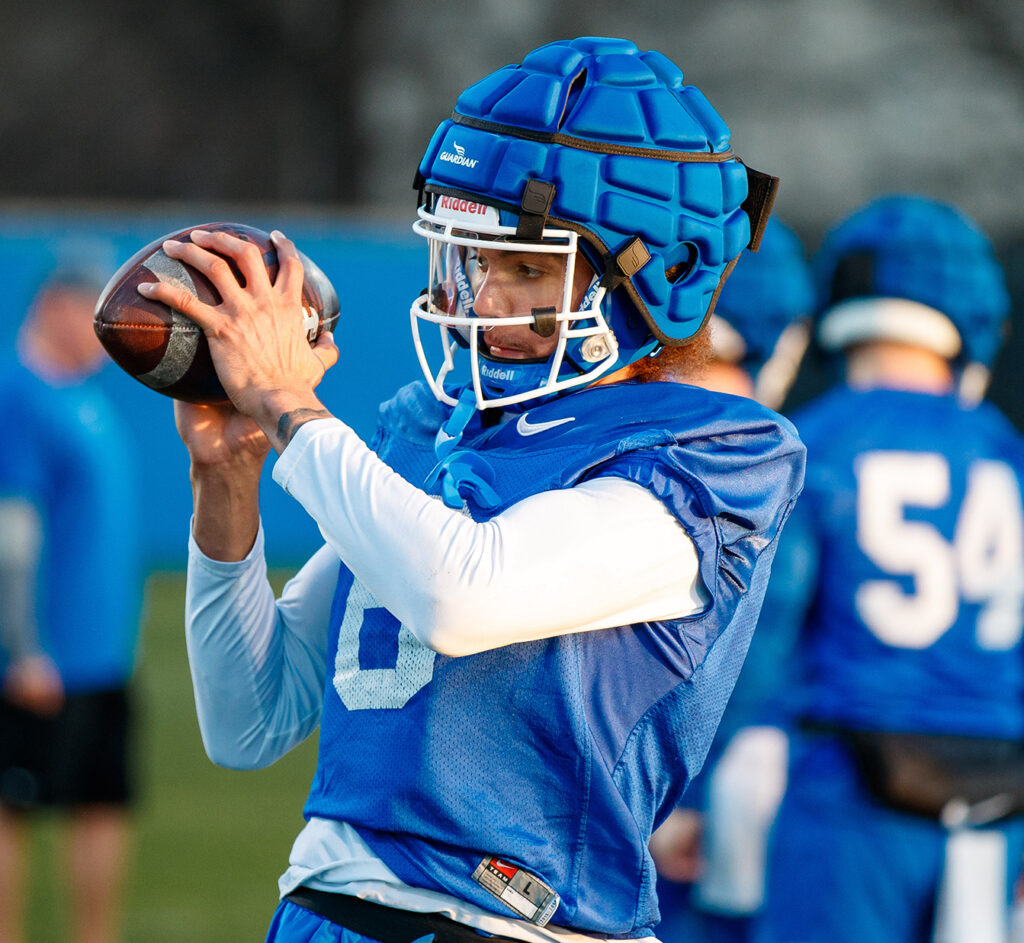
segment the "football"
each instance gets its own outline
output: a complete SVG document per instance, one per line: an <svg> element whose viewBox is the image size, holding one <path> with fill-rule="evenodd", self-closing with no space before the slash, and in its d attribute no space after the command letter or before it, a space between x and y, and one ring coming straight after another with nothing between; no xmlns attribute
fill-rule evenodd
<svg viewBox="0 0 1024 943"><path fill-rule="evenodd" d="M165 235L144 247L122 265L105 286L97 302L94 317L94 328L105 350L120 367L149 388L173 398L199 404L227 403L228 399L214 369L206 337L195 322L165 304L144 297L136 291L139 283L159 281L183 288L206 304L217 305L221 299L213 285L200 271L163 253L162 245L165 240L185 241L194 229L224 232L258 245L272 281L278 270L277 254L268 232L243 224L218 222L193 226ZM301 300L309 342L313 344L324 330L333 330L339 311L338 297L330 281L316 264L299 252L305 272Z"/></svg>

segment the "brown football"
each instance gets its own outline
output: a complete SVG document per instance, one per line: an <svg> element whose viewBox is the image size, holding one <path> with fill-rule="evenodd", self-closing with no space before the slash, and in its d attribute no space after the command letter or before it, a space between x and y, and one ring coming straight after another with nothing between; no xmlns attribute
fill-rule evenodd
<svg viewBox="0 0 1024 943"><path fill-rule="evenodd" d="M203 404L225 403L229 400L216 374L205 335L197 324L175 309L137 293L138 284L160 280L183 288L206 304L219 305L221 298L211 282L198 270L165 254L161 248L165 239L184 241L194 229L225 232L258 245L272 281L278 270L277 254L268 233L244 224L219 222L196 225L163 236L138 251L114 273L99 297L94 314L94 328L109 356L126 372L155 391L180 400ZM330 281L316 264L300 252L304 270L302 304L310 344L325 330L333 330L339 311L338 297Z"/></svg>

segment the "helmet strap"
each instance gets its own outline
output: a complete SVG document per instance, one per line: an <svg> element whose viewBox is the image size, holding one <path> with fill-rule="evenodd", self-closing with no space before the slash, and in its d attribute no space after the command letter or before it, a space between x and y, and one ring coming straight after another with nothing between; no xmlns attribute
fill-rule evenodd
<svg viewBox="0 0 1024 943"><path fill-rule="evenodd" d="M740 208L746 213L750 221L751 235L747 247L753 251L758 251L779 187L779 178L744 165L747 173L748 187L747 195Z"/></svg>
<svg viewBox="0 0 1024 943"><path fill-rule="evenodd" d="M984 397L990 380L990 372L986 365L977 361L965 363L960 371L957 381L957 395L962 404L968 407L973 407L978 405Z"/></svg>
<svg viewBox="0 0 1024 943"><path fill-rule="evenodd" d="M554 197L556 188L552 183L531 177L526 183L521 200L516 232L516 238L520 240L541 240Z"/></svg>
<svg viewBox="0 0 1024 943"><path fill-rule="evenodd" d="M530 330L542 337L550 337L557 331L557 307L553 306L547 306L545 307L535 307L531 309L531 314L533 318L533 322L530 326Z"/></svg>
<svg viewBox="0 0 1024 943"><path fill-rule="evenodd" d="M600 280L600 285L609 293L647 264L651 257L650 253L639 236L635 236L616 252L605 257L604 262L604 271Z"/></svg>

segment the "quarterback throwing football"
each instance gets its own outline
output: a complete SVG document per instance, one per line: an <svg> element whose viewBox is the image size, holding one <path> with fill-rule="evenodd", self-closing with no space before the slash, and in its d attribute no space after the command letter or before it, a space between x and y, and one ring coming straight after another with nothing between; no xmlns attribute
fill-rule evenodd
<svg viewBox="0 0 1024 943"><path fill-rule="evenodd" d="M772 180L749 169L731 152L727 126L667 58L623 40L587 38L547 45L468 88L433 137L419 167L420 210L414 227L429 249L429 287L411 308L415 343L426 376L382 405L376 438L366 445L313 391L339 354L328 337L308 347L297 300L302 271L292 243L275 234L282 269L272 285L253 249L227 235L199 233L165 250L209 275L224 301L208 307L164 284L139 290L183 310L203 327L232 407L177 407L178 428L191 454L195 510L189 560L187 633L199 718L209 756L228 767L269 765L320 726L319 762L269 940L474 941L484 934L519 941L654 938L658 912L647 840L699 769L749 644L778 534L802 485L804 450L789 423L753 402L659 380L658 364L699 355L704 322L733 260L761 234ZM316 521L326 541L276 600L265 578L257 492L261 466L271 447L278 453L273 476ZM244 285L220 255L236 260Z"/></svg>

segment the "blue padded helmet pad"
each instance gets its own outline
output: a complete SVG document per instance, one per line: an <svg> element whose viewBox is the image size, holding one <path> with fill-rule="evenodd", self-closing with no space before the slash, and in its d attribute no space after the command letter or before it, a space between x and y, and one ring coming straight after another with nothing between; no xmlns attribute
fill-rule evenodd
<svg viewBox="0 0 1024 943"><path fill-rule="evenodd" d="M455 193L504 207L503 222L515 226L526 181L537 178L555 186L547 225L572 229L580 233L582 249L597 272L603 273L609 258L639 235L651 257L612 293L613 327L619 334L624 319L639 312L646 332L668 345L682 344L697 332L707 316L728 266L751 240L750 220L742 207L748 193L748 170L729 148L729 130L698 89L684 84L681 70L659 52L640 52L634 44L623 39L584 38L545 45L526 56L521 64L502 68L469 87L459 98L452 116L438 127L420 164L420 186L430 192Z"/></svg>

